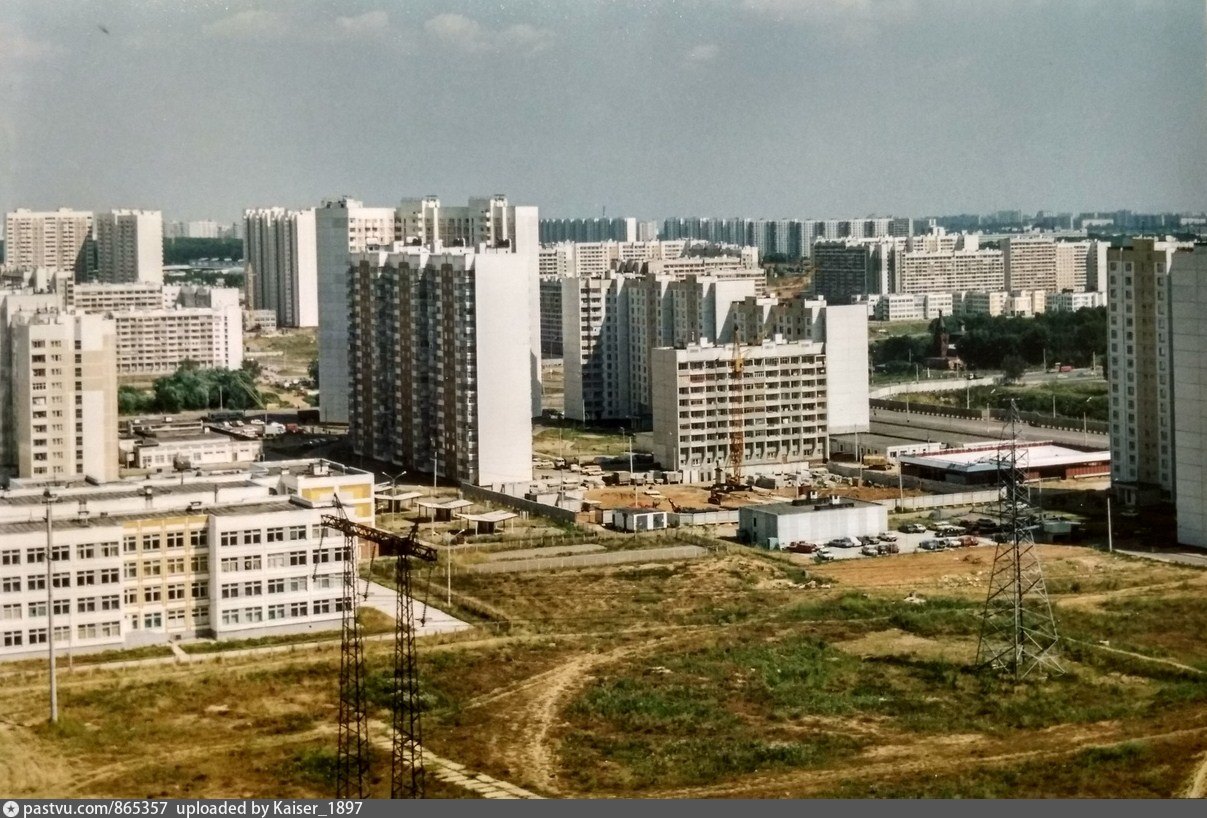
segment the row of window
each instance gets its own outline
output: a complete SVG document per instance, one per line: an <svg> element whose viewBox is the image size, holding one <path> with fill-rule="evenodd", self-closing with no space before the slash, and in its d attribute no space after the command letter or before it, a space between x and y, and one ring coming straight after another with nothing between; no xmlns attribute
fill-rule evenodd
<svg viewBox="0 0 1207 818"><path fill-rule="evenodd" d="M275 604L264 607L254 607L226 610L221 613L222 625L253 624L265 621L271 621L341 612L347 607L348 600L344 598L316 600L312 603L302 602Z"/></svg>
<svg viewBox="0 0 1207 818"><path fill-rule="evenodd" d="M6 648L12 648L48 644L48 628L33 628L26 631L5 631L0 634L0 644ZM120 620L100 623L84 623L76 627L76 638L83 640L101 638L119 637L122 633ZM72 632L70 626L63 626L54 628L55 640L66 642L71 636Z"/></svg>
<svg viewBox="0 0 1207 818"><path fill-rule="evenodd" d="M258 544L262 542L275 542L307 540L309 527L305 525L293 525L285 527L272 527L265 529L253 529L222 532L220 536L220 545L228 546ZM324 527L315 525L315 535L319 536L321 531Z"/></svg>
<svg viewBox="0 0 1207 818"><path fill-rule="evenodd" d="M102 584L110 584L119 582L119 572L117 568L96 570L78 571L75 576L75 585L81 587ZM22 577L16 576L0 578L0 593L17 593L22 591ZM72 587L72 577L70 572L59 572L51 575L51 587L56 588L65 588ZM46 577L42 574L25 577L24 590L46 590Z"/></svg>
<svg viewBox="0 0 1207 818"><path fill-rule="evenodd" d="M260 554L221 558L219 565L222 572L230 572L260 570L264 567L275 568L303 565L307 564L307 553L303 550L287 552L275 552L262 557ZM323 564L350 558L348 549L342 547L326 549L317 548L310 551L310 560L315 564Z"/></svg>
<svg viewBox="0 0 1207 818"><path fill-rule="evenodd" d="M261 595L266 592L270 594L304 592L308 590L312 580L314 589L328 589L336 586L336 577L332 575L319 575L309 578L304 576L270 579L266 581L254 581L239 583L224 583L220 589L221 598L228 599Z"/></svg>
<svg viewBox="0 0 1207 818"><path fill-rule="evenodd" d="M24 607L19 603L6 603L0 606L0 620L21 620L23 609L29 618L38 618L47 616L47 603L43 601L27 603ZM99 611L116 610L120 609L120 598L117 594L98 597L85 597L74 600L76 613L89 613ZM66 615L72 611L72 599L58 599L53 601L52 610L55 615Z"/></svg>

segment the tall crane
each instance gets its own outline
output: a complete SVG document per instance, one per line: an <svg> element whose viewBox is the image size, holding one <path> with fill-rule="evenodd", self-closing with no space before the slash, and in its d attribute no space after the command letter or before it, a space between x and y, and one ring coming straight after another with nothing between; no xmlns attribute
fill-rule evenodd
<svg viewBox="0 0 1207 818"><path fill-rule="evenodd" d="M731 465L731 474L728 481L730 486L736 488L742 486L742 471L745 451L743 378L744 374L744 360L741 342L741 329L735 325L731 369L730 402L731 428L729 446L729 457Z"/></svg>
<svg viewBox="0 0 1207 818"><path fill-rule="evenodd" d="M368 747L363 638L357 622L357 540L375 543L380 555L396 557L396 617L393 665L391 798L418 798L423 796L423 776L419 695L411 575L413 561L436 562L436 550L417 541L418 522L403 536L347 519L337 497L335 505L340 515L322 515L321 522L325 527L344 533L344 594L342 607L340 693L336 797L363 799L368 795L365 789L368 772Z"/></svg>

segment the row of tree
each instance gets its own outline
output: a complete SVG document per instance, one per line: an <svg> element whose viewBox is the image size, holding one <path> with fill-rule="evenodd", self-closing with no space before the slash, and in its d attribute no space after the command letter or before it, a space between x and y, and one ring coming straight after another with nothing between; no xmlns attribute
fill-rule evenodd
<svg viewBox="0 0 1207 818"><path fill-rule="evenodd" d="M1032 367L1061 363L1082 367L1090 365L1096 356L1097 362L1104 365L1107 351L1107 314L1105 308L1086 308L1073 312L1053 312L1040 314L1032 318L978 315L944 319L958 354L967 367L974 369L1014 369L1019 364ZM896 335L874 342L871 349L872 362L884 371L911 369L936 353L933 334L921 335Z"/></svg>
<svg viewBox="0 0 1207 818"><path fill-rule="evenodd" d="M149 393L126 385L120 387L118 393L119 414L165 413L221 408L240 410L257 408L263 405L264 397L257 389L254 381L258 365L248 361L240 370L218 369L202 369L195 362L185 361L173 375L157 378Z"/></svg>
<svg viewBox="0 0 1207 818"><path fill-rule="evenodd" d="M163 245L163 260L165 264L188 264L200 259L229 259L240 261L243 255L243 244L241 239L180 238L165 238Z"/></svg>

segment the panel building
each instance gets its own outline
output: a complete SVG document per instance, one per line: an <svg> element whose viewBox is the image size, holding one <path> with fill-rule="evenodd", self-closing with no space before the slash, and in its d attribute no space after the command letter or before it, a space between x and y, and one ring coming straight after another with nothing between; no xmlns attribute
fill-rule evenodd
<svg viewBox="0 0 1207 818"><path fill-rule="evenodd" d="M93 213L62 208L56 211L34 211L22 208L5 214L5 264L23 267L43 267L51 270L73 272L77 277L84 274L91 268Z"/></svg>
<svg viewBox="0 0 1207 818"><path fill-rule="evenodd" d="M244 256L247 309L273 311L277 327L314 327L318 325L318 300L315 210L287 210L282 208L244 210Z"/></svg>
<svg viewBox="0 0 1207 818"><path fill-rule="evenodd" d="M10 487L0 508L0 660L45 656L53 612L55 652L73 653L139 646L200 637L227 639L337 629L346 604L341 575L350 556L342 535L327 531L320 520L337 494L350 520L373 523L372 475L325 461L284 461L243 471L197 476L188 475L91 484L80 481L55 486L48 506L41 486ZM52 530L49 554L44 518L49 508Z"/></svg>
<svg viewBox="0 0 1207 818"><path fill-rule="evenodd" d="M108 283L137 282L163 283L163 225L160 211L116 210L96 215L95 223L97 276L100 281Z"/></svg>
<svg viewBox="0 0 1207 818"><path fill-rule="evenodd" d="M1177 248L1176 243L1136 237L1128 247L1108 251L1108 308L1110 335L1109 342L1110 426L1113 488L1125 504L1134 506L1162 496L1169 497L1174 489L1172 350L1169 324L1171 305L1169 282L1170 265Z"/></svg>
<svg viewBox="0 0 1207 818"><path fill-rule="evenodd" d="M41 479L65 479L85 476L99 480L115 480L118 466L117 425L116 332L113 321L101 316L56 309L17 312L8 325L11 381L7 396L12 419L12 437L6 439L14 451L7 452L4 461L15 464L19 477Z"/></svg>
<svg viewBox="0 0 1207 818"><path fill-rule="evenodd" d="M1173 362L1173 419L1175 447L1175 468L1174 498L1177 510L1178 542L1207 549L1207 245L1200 244L1190 253L1177 253L1172 260L1170 278L1172 308L1170 325Z"/></svg>
<svg viewBox="0 0 1207 818"><path fill-rule="evenodd" d="M482 485L521 482L531 479L530 323L536 319L525 283L536 256L513 253L507 247L444 248L433 238L431 248L397 244L393 250L354 255L349 275L348 385L349 431L353 451L415 471L433 471L446 479Z"/></svg>
<svg viewBox="0 0 1207 818"><path fill-rule="evenodd" d="M319 294L319 360L320 408L325 422L349 422L348 373L349 255L375 249L391 249L396 241L407 247L482 248L515 254L525 261L513 270L523 277L512 283L523 289L530 304L524 316L513 316L514 321L522 321L529 340L530 416L540 414L540 292L538 266L538 213L536 207L511 205L503 195L470 199L466 206L446 207L435 196L404 200L395 208L366 208L359 202L348 198L326 202L316 210L316 245Z"/></svg>

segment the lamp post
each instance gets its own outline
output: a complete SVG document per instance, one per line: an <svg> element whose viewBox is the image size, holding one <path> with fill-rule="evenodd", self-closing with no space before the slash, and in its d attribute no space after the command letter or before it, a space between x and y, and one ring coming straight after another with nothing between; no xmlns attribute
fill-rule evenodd
<svg viewBox="0 0 1207 818"><path fill-rule="evenodd" d="M46 578L47 600L47 627L49 666L49 700L50 706L49 721L53 724L58 723L58 711L54 624L53 579L53 534L51 505L59 499L47 487L43 494L43 501L46 506Z"/></svg>
<svg viewBox="0 0 1207 818"><path fill-rule="evenodd" d="M637 508L637 485L634 472L634 457L635 433L629 433L629 468L630 480L633 486L633 507Z"/></svg>
<svg viewBox="0 0 1207 818"><path fill-rule="evenodd" d="M396 488L398 479L407 474L406 470L401 471L390 479L391 485L390 508L391 518L392 522L396 516L396 505L397 501L396 496Z"/></svg>

